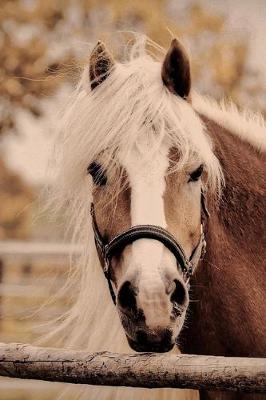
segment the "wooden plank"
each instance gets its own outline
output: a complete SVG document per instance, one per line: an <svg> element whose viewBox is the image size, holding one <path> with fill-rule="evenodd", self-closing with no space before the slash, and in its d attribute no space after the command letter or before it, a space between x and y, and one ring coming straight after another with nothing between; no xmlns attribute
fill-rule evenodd
<svg viewBox="0 0 266 400"><path fill-rule="evenodd" d="M59 286L49 287L50 286L44 287L46 286L32 285L9 284L3 283L5 284L0 284L0 296L6 297L39 298L46 298L52 295L51 294L51 293L55 293L59 290ZM63 296L59 294L56 296L59 298L63 298Z"/></svg>
<svg viewBox="0 0 266 400"><path fill-rule="evenodd" d="M62 349L34 347L26 344L0 344L0 375L25 379L33 379L80 384L155 388L166 387L249 392L266 393L266 359L204 356L194 355L158 354L152 353L130 354L117 354L105 352L90 354L86 352Z"/></svg>
<svg viewBox="0 0 266 400"><path fill-rule="evenodd" d="M82 247L78 245L63 243L36 242L19 241L11 240L13 241L0 241L0 257L18 257L22 258L31 259L42 257L66 257L72 253L77 255L81 253Z"/></svg>

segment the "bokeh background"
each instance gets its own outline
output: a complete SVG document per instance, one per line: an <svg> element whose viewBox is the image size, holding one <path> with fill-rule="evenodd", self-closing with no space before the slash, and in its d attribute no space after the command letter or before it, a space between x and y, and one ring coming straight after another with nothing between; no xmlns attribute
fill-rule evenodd
<svg viewBox="0 0 266 400"><path fill-rule="evenodd" d="M40 205L39 195L41 188L48 182L45 173L53 136L52 121L55 117L58 103L70 94L88 54L89 48L100 39L115 31L132 31L143 32L164 47L168 47L172 35L178 36L188 48L191 56L194 88L217 99L226 98L232 99L239 107L246 107L266 114L265 79L266 52L265 48L266 26L266 0L137 0L131 1L110 0L0 0L0 231L0 341L34 342L45 331L45 321L60 314L66 307L66 298L49 303L50 299L64 282L67 262L62 247L52 247L63 239L60 225L49 222L49 215L43 214L36 219ZM54 385L0 379L0 399L55 399ZM17 253L12 256L4 254L7 248ZM48 300L47 306L39 309L40 304Z"/></svg>

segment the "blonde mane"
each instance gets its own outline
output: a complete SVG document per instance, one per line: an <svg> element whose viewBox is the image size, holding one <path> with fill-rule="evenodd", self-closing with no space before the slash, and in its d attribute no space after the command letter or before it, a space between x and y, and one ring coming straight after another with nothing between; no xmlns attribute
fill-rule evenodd
<svg viewBox="0 0 266 400"><path fill-rule="evenodd" d="M141 35L129 51L127 60L116 64L109 76L96 90L91 91L88 76L88 68L86 68L76 89L68 101L58 120L57 134L51 172L57 171L49 195L49 206L52 212L64 212L68 223L67 230L73 242L81 244L84 250L79 259L72 259L68 282L63 291L68 296L73 296L73 304L66 314L59 318L50 329L50 334L46 336L52 344L72 348L85 349L91 352L106 350L116 352L127 353L131 351L127 343L115 308L110 298L108 289L95 248L90 216L90 206L92 199L92 184L86 172L88 165L104 153L104 166L109 174L116 171L115 153L119 150L126 157L142 135L147 135L151 145L150 158L165 138L180 152L180 158L176 168L199 159L206 165L209 190L219 191L222 175L218 161L213 153L211 143L198 116L186 102L171 94L163 84L160 76L161 64L145 50L145 41ZM132 399L139 395L138 389L89 388L89 393L83 395L89 399L122 398ZM141 398L177 398L177 391L161 390L150 391L141 389ZM181 398L186 398L188 391L182 391Z"/></svg>
<svg viewBox="0 0 266 400"><path fill-rule="evenodd" d="M218 102L210 98L201 96L195 93L193 94L193 106L196 111L215 121L217 123L228 130L233 134L252 145L254 149L260 152L266 152L266 122L261 113L255 113L249 110L239 110L236 105L231 102L225 101Z"/></svg>

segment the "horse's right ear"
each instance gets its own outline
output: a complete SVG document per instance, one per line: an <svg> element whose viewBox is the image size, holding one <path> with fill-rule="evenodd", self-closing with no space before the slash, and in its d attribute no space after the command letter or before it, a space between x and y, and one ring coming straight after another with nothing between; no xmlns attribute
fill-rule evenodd
<svg viewBox="0 0 266 400"><path fill-rule="evenodd" d="M161 74L163 82L170 92L183 98L184 99L189 99L189 97L191 86L191 81L190 64L188 56L184 48L181 44L177 39L173 39L163 62Z"/></svg>
<svg viewBox="0 0 266 400"><path fill-rule="evenodd" d="M109 52L106 47L103 43L99 41L96 46L93 50L90 57L89 66L89 74L91 89L93 90L105 80L109 75L113 66L114 66L114 61L112 56Z"/></svg>

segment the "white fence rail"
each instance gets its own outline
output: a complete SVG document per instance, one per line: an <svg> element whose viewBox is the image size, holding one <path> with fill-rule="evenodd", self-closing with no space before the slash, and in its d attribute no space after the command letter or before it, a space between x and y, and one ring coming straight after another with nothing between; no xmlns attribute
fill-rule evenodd
<svg viewBox="0 0 266 400"><path fill-rule="evenodd" d="M0 241L0 297L4 296L32 298L37 297L45 297L49 296L47 288L51 286L51 278L48 286L47 284L48 278L43 277L39 280L35 279L35 281L27 284L5 282L4 276L6 267L8 267L14 260L16 268L20 268L16 261L23 263L28 263L33 265L33 270L36 272L40 265L37 261L44 260L49 264L51 262L57 269L66 268L66 263L65 261L70 254L74 255L79 255L82 250L82 246L64 243L17 241L14 240L10 241Z"/></svg>
<svg viewBox="0 0 266 400"><path fill-rule="evenodd" d="M79 245L68 244L62 243L37 242L17 241L0 241L0 258L17 257L31 259L43 257L50 257L54 258L59 257L65 257L72 253L79 255L83 248Z"/></svg>
<svg viewBox="0 0 266 400"><path fill-rule="evenodd" d="M64 272L68 262L67 258L70 254L79 255L82 250L81 246L63 243L9 240L7 241L0 241L0 339L7 341L14 340L27 341L31 336L36 334L35 329L36 321L41 324L49 318L55 318L63 311L65 307L63 303L50 304L36 315L36 311L41 303L50 297L51 292L56 293L58 287L62 287L65 282ZM4 377L0 377L0 398L7 395L7 399L25 397L30 393L30 398L39 398L43 391L47 392L51 398L55 398L59 388L63 384L28 380L11 379ZM43 273L47 263L47 275ZM42 330L39 326L38 333L43 334ZM16 335L16 329L20 331L20 335ZM32 323L32 328L28 325Z"/></svg>

